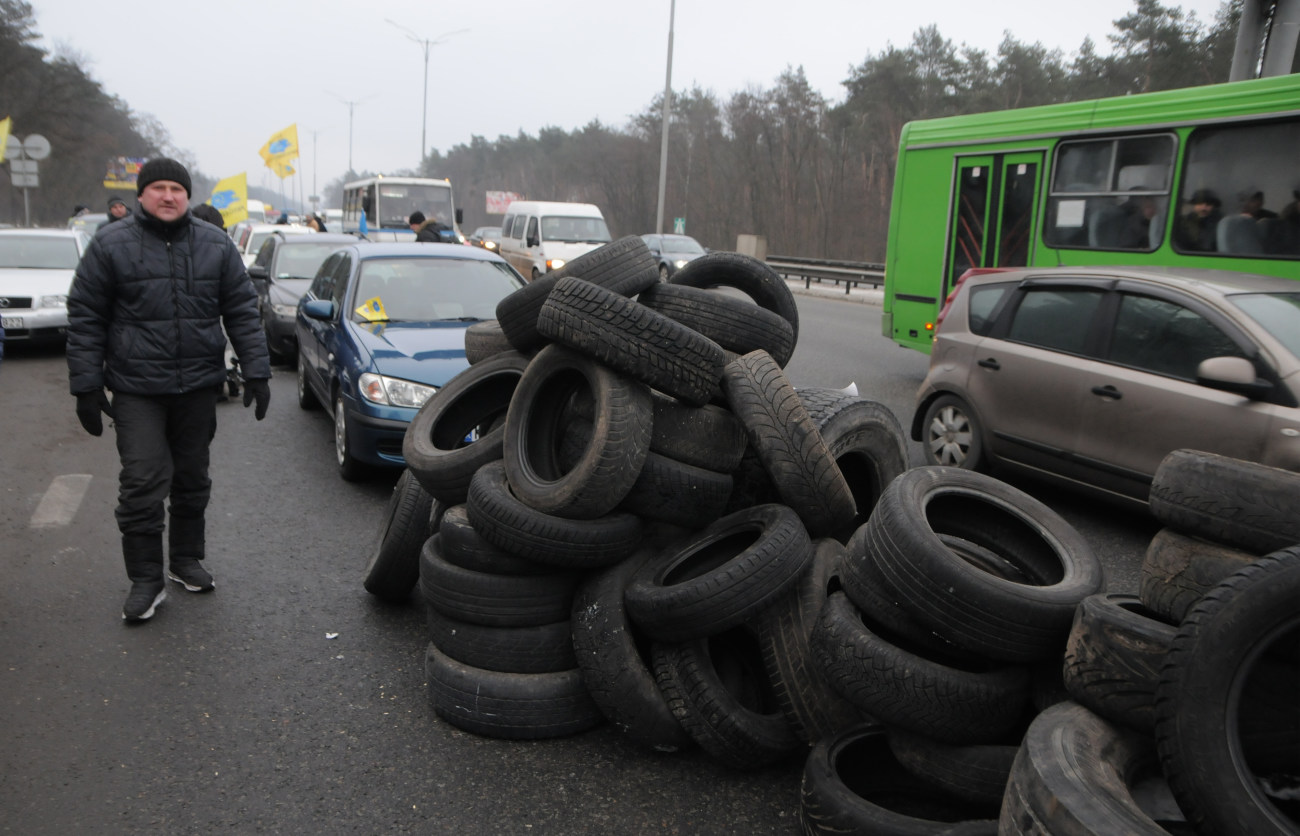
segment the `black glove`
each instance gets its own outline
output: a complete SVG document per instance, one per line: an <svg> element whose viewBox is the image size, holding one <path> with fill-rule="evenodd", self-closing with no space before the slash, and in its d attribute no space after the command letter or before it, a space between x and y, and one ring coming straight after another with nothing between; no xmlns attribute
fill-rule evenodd
<svg viewBox="0 0 1300 836"><path fill-rule="evenodd" d="M270 391L268 381L264 379L250 379L245 381L245 389L243 397L243 406L248 407L256 399L255 418L260 421L264 418L270 401Z"/></svg>
<svg viewBox="0 0 1300 836"><path fill-rule="evenodd" d="M101 436L103 432L101 413L108 415L111 420L113 415L110 403L104 391L101 389L97 391L77 394L77 403L76 410L79 421L85 430L93 436Z"/></svg>

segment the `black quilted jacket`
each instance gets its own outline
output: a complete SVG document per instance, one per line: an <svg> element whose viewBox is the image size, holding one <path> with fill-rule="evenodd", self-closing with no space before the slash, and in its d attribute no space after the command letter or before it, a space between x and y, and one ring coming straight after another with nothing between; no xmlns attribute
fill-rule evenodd
<svg viewBox="0 0 1300 836"><path fill-rule="evenodd" d="M99 230L77 267L68 302L67 360L72 394L91 392L106 386L110 391L142 395L177 394L220 385L226 379L225 348L227 333L246 379L270 378L268 353L258 314L256 294L232 239L217 227L193 219L189 212L172 224L163 224L137 207L132 214Z"/></svg>

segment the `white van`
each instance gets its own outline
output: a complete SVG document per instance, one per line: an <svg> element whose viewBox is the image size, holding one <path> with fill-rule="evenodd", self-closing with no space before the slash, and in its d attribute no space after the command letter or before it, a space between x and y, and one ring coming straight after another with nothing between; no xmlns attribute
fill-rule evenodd
<svg viewBox="0 0 1300 836"><path fill-rule="evenodd" d="M610 242L612 238L599 208L592 204L530 201L515 201L508 205L502 225L500 254L525 277L531 280L561 267L570 260Z"/></svg>
<svg viewBox="0 0 1300 836"><path fill-rule="evenodd" d="M265 206L262 201L254 199L247 199L245 202L248 214L248 220L253 223L257 223L261 224L267 222Z"/></svg>

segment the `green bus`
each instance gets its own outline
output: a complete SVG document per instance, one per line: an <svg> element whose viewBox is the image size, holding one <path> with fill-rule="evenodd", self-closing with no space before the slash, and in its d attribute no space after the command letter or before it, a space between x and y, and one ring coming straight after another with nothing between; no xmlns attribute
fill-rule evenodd
<svg viewBox="0 0 1300 836"><path fill-rule="evenodd" d="M1300 279L1300 73L1192 88L911 122L902 128L888 231L882 333L901 345L929 353L939 311L960 277L971 268L1128 264L1219 268Z"/></svg>

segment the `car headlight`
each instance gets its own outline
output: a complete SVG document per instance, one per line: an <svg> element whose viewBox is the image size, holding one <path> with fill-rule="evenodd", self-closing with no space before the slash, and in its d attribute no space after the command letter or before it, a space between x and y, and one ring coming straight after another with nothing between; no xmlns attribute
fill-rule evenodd
<svg viewBox="0 0 1300 836"><path fill-rule="evenodd" d="M689 262L684 259L678 259L673 262L675 268L679 269L685 266Z"/></svg>
<svg viewBox="0 0 1300 836"><path fill-rule="evenodd" d="M563 267L567 262L563 259L553 259L546 262L548 270L557 270Z"/></svg>
<svg viewBox="0 0 1300 836"><path fill-rule="evenodd" d="M279 316L291 318L295 317L297 305L293 304L284 304L272 303L271 307L274 313Z"/></svg>
<svg viewBox="0 0 1300 836"><path fill-rule="evenodd" d="M362 397L373 403L419 409L438 388L372 373L363 373L359 379L359 390Z"/></svg>
<svg viewBox="0 0 1300 836"><path fill-rule="evenodd" d="M497 245L495 242L489 241L482 242L485 249L496 249Z"/></svg>
<svg viewBox="0 0 1300 836"><path fill-rule="evenodd" d="M67 295L47 295L40 297L38 307L43 308L49 308L66 307L67 301Z"/></svg>

